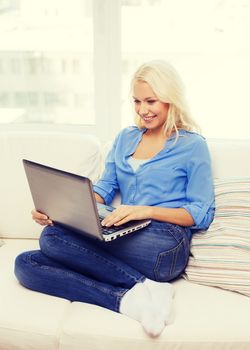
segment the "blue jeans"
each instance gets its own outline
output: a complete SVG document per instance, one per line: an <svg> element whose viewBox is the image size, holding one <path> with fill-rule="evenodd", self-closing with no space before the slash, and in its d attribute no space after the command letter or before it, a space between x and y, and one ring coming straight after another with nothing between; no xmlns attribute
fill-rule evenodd
<svg viewBox="0 0 250 350"><path fill-rule="evenodd" d="M23 286L33 290L74 301L86 302L104 307L119 313L119 307L122 296L138 282L143 282L146 277L161 282L165 282L175 279L181 275L188 261L191 233L188 228L157 221L153 221L149 226L136 232L107 243L86 237L59 225L45 227L40 238L40 250L24 252L17 257L15 263L15 273L17 278Z"/></svg>

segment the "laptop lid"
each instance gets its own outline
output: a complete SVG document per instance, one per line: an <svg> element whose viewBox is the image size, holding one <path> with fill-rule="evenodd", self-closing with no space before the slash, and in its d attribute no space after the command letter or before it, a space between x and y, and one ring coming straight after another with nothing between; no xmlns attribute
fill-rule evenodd
<svg viewBox="0 0 250 350"><path fill-rule="evenodd" d="M24 159L23 163L30 189L34 204L36 210L49 216L53 222L64 225L81 233L87 234L103 240L102 230L97 209L96 203L93 192L91 180L85 177L60 170Z"/></svg>

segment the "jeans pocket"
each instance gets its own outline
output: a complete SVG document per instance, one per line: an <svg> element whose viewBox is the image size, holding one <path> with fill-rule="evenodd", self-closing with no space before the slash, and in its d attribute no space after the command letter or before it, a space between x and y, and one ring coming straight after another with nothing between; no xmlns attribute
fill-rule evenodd
<svg viewBox="0 0 250 350"><path fill-rule="evenodd" d="M180 276L184 270L187 264L189 256L189 247L190 243L187 237L183 237L183 239L174 247L169 250L159 253L154 270L155 277L156 281L162 282L166 282L174 279Z"/></svg>

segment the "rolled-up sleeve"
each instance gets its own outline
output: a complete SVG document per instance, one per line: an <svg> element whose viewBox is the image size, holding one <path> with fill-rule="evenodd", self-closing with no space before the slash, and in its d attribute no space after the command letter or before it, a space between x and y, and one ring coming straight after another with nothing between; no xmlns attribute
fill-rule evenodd
<svg viewBox="0 0 250 350"><path fill-rule="evenodd" d="M215 206L214 205L214 190L210 156L208 148L205 140L200 138L200 142L197 143L194 148L190 158L187 164L187 176L186 199L186 203L182 207L188 211L191 215L195 223L190 229L204 229L208 228L213 219L214 215Z"/></svg>
<svg viewBox="0 0 250 350"><path fill-rule="evenodd" d="M105 163L105 168L103 173L100 179L95 183L93 187L94 191L102 197L105 203L105 204L109 204L112 202L116 192L119 188L116 172L115 156L116 148L118 138L119 134L114 142L112 147L107 156Z"/></svg>

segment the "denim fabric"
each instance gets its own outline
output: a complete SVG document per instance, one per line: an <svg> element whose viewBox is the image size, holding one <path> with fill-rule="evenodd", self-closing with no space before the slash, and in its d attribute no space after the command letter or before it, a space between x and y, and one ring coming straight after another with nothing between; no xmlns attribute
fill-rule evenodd
<svg viewBox="0 0 250 350"><path fill-rule="evenodd" d="M16 258L15 267L15 274L22 285L33 290L60 297L73 301L79 301L98 305L109 309L118 312L122 296L138 282L143 282L146 277L161 282L169 281L179 277L185 268L188 261L191 234L188 228L157 221L153 221L148 227L134 233L107 243L86 237L57 225L45 227L40 238L40 250L22 253Z"/></svg>

